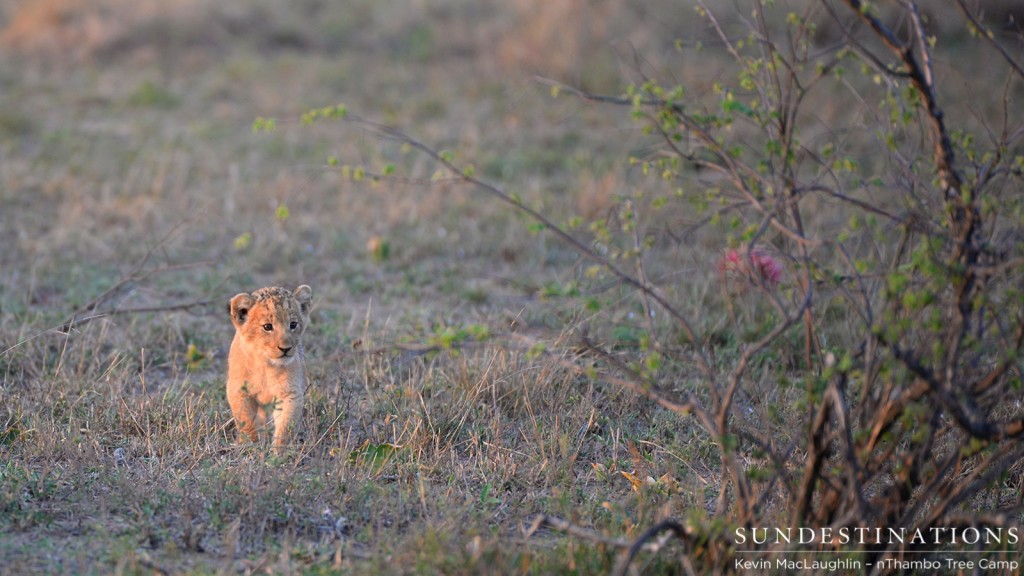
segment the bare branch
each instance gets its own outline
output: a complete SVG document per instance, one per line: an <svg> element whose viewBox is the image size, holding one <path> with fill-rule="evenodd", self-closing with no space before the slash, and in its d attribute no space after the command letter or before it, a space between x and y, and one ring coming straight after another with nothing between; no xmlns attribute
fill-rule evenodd
<svg viewBox="0 0 1024 576"><path fill-rule="evenodd" d="M1024 67L1013 59L1012 55L1001 44L995 40L994 33L982 24L966 5L964 0L957 0L958 5L965 16L977 30L980 36L990 43L1000 54L1011 68L1019 76L1024 77Z"/></svg>
<svg viewBox="0 0 1024 576"><path fill-rule="evenodd" d="M922 39L921 46L924 51L922 57L927 65L923 68L911 48L898 40L894 33L876 17L868 11L860 0L843 0L875 33L903 64L905 68L905 73L922 99L929 119L934 149L933 157L941 182L942 189L947 200L960 197L961 177L955 168L955 157L951 141L945 126L944 115L938 104L928 68L931 58L926 39ZM885 72L890 75L896 75L886 67ZM920 35L924 30L917 29Z"/></svg>
<svg viewBox="0 0 1024 576"><path fill-rule="evenodd" d="M598 356L629 377L619 378L603 374L603 378L616 385L648 398L665 408L682 415L694 414L709 433L714 435L716 428L714 422L709 415L696 400L688 395L681 401L671 400L668 395L657 386L643 378L616 358L591 342L584 336L582 342L584 349ZM568 361L568 365L579 371L583 370L573 363Z"/></svg>
<svg viewBox="0 0 1024 576"><path fill-rule="evenodd" d="M539 223L544 225L547 230L576 251L582 256L602 266L622 281L646 294L673 318L693 342L698 341L692 322L680 311L667 300L660 290L625 272L607 258L599 254L589 246L565 231L550 219L497 187L484 181L461 169L448 158L433 148L395 128L365 119L350 113L345 118L383 137L401 142L427 155L462 180L486 192L501 201L526 214ZM706 378L714 385L717 380L716 373L704 351L698 349L696 353L699 364Z"/></svg>
<svg viewBox="0 0 1024 576"><path fill-rule="evenodd" d="M831 403L825 402L818 407L817 413L808 433L809 443L807 450L807 461L804 465L804 473L797 494L797 500L790 520L793 525L803 525L812 504L817 482L820 476L820 470L824 463L826 450L828 444L825 440L826 430L832 407Z"/></svg>
<svg viewBox="0 0 1024 576"><path fill-rule="evenodd" d="M905 73L894 70L886 64L877 56L865 47L842 23L838 15L827 0L823 0L822 3L840 29L843 33L847 40L851 49L866 60L876 70L889 76L898 77L906 77Z"/></svg>
<svg viewBox="0 0 1024 576"><path fill-rule="evenodd" d="M176 311L182 311L205 306L214 305L220 303L217 299L203 299L174 304L125 308L115 308L96 313L94 315L82 318L77 318L62 326L62 331L66 331L70 329L76 328L94 319L118 315Z"/></svg>
<svg viewBox="0 0 1024 576"><path fill-rule="evenodd" d="M922 71L924 83L928 86L934 86L934 69L930 50L928 37L918 8L915 2L909 2L908 7L918 43L918 49L921 55L922 63Z"/></svg>
<svg viewBox="0 0 1024 576"><path fill-rule="evenodd" d="M757 195L743 179L744 176L760 182L767 188L772 185L756 169L732 157L717 139L690 116L681 105L661 99L651 98L630 99L603 95L591 94L549 79L537 78L539 82L551 86L585 100L620 105L639 105L664 109L678 116L683 122L683 127L705 145L708 152L714 155L717 162L697 158L682 151L659 126L659 132L672 151L682 158L719 173L731 181L736 191L740 193L744 201L769 218L769 222L774 229L799 245L813 247L819 244L817 240L805 237L785 224L771 207L764 204ZM652 124L657 125L652 118Z"/></svg>
<svg viewBox="0 0 1024 576"><path fill-rule="evenodd" d="M651 551L656 553L669 541L673 538L677 538L685 543L691 542L691 537L686 528L676 520L668 519L660 522L651 527L635 540L626 553L622 555L611 573L620 576L624 576L635 558L656 537L666 532L668 533L651 547ZM696 574L688 558L684 558L684 565L688 574Z"/></svg>
<svg viewBox="0 0 1024 576"><path fill-rule="evenodd" d="M631 542L624 539L605 536L595 531L569 522L561 518L543 514L536 516L530 526L523 531L526 538L531 538L543 527L547 527L593 542L619 548L627 549L633 546Z"/></svg>

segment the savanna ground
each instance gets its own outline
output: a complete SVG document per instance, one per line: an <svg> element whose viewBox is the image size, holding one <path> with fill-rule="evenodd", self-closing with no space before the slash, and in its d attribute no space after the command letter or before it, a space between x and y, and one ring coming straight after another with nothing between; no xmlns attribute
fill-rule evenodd
<svg viewBox="0 0 1024 576"><path fill-rule="evenodd" d="M685 83L698 95L711 95L724 54L679 52L675 40L714 38L691 8L674 3L558 2L260 2L228 6L212 1L32 0L4 3L0 87L0 573L444 572L602 572L614 565L617 540L630 540L662 518L704 518L714 513L721 480L714 443L696 424L597 374L578 346L580 333L601 342L625 363L644 356L651 322L636 292L603 275L521 213L446 175L425 155L345 123L299 121L305 111L342 102L359 115L392 125L474 166L476 175L523 199L556 222L621 218L621 199L646 186L647 176L627 159L652 151L655 141L625 108L553 96L538 75L598 93L618 94L650 74ZM315 311L304 339L309 377L304 442L278 458L262 446L238 445L224 394L225 357L233 332L224 305L233 294L265 285L312 285ZM729 228L680 206L654 221L647 272L687 306L725 364L758 329L740 294L735 307L716 265L728 246ZM780 380L800 365L799 333L789 354L779 353L745 402L791 402ZM701 393L701 377L681 362L670 367L674 389ZM539 513L564 519L588 535L532 526ZM966 101L971 85L955 80L945 97ZM819 111L824 126L845 111L824 102ZM809 225L828 226L830 205L823 203ZM253 133L259 117L277 118L275 130ZM677 569L670 554L654 559L651 569ZM695 346L679 337L662 354ZM799 429L798 411L780 413Z"/></svg>

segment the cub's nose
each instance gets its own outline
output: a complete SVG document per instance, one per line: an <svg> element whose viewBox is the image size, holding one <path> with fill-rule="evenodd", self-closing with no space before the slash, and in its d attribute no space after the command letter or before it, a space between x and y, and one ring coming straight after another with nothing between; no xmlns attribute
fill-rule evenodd
<svg viewBox="0 0 1024 576"><path fill-rule="evenodd" d="M279 345L278 349L282 352L282 356L287 356L289 352L294 348L292 347L280 347Z"/></svg>

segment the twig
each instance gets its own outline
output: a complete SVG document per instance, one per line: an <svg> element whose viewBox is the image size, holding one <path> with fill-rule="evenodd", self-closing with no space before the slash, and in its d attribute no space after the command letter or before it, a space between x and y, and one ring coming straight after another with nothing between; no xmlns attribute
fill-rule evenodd
<svg viewBox="0 0 1024 576"><path fill-rule="evenodd" d="M656 554L673 538L677 538L687 544L692 540L685 527L677 521L672 519L666 519L656 524L647 530L633 542L626 554L622 555L611 573L617 576L624 576L630 565L640 551L646 547ZM683 564L688 574L695 574L694 568L687 557L683 556ZM663 532L669 532L652 546L648 545L650 541Z"/></svg>
<svg viewBox="0 0 1024 576"><path fill-rule="evenodd" d="M942 500L931 507L927 516L920 524L924 527L940 526L940 519L951 509L1003 474L1024 456L1024 448L1016 443L1002 445L999 451L990 455L964 478L960 479L958 483L945 493L940 495Z"/></svg>
<svg viewBox="0 0 1024 576"><path fill-rule="evenodd" d="M868 61L876 70L889 76L900 77L906 77L906 73L895 70L891 68L869 50L853 35L851 31L844 26L838 15L828 1L822 1L822 3L846 38L851 49Z"/></svg>
<svg viewBox="0 0 1024 576"><path fill-rule="evenodd" d="M348 113L346 119L380 136L401 142L425 154L465 182L472 185L529 216L582 256L600 265L625 283L646 294L677 322L690 340L697 343L696 332L691 321L669 301L657 288L626 272L586 244L565 231L545 215L497 187L474 176L469 171L461 169L450 158L426 144L406 134L399 129ZM704 350L696 350L697 359L703 373L713 386L717 386L716 372Z"/></svg>
<svg viewBox="0 0 1024 576"><path fill-rule="evenodd" d="M129 308L117 308L103 311L87 317L81 318L74 318L61 326L58 331L65 334L71 330L98 318L124 314L131 314L186 310L199 307L216 304L218 300L210 299L205 299L175 304L148 306Z"/></svg>
<svg viewBox="0 0 1024 576"><path fill-rule="evenodd" d="M524 536L529 539L540 529L546 526L561 532L593 542L627 550L632 546L631 542L622 538L609 537L587 528L569 522L557 517L544 514L538 514L530 525L525 531Z"/></svg>
<svg viewBox="0 0 1024 576"><path fill-rule="evenodd" d="M59 331L63 333L69 332L72 327L80 325L98 317L120 313L145 312L184 309L210 303L210 301L196 301L187 303L164 306L145 307L134 309L113 309L85 318L77 318L81 314L94 311L102 304L128 285L140 282L156 274L193 267L208 265L212 262L205 261L183 264L162 266L140 273L159 244L150 249L147 253L129 273L123 276L112 286L95 298L72 313Z"/></svg>
<svg viewBox="0 0 1024 576"><path fill-rule="evenodd" d="M814 495L821 475L820 471L827 457L826 452L828 447L826 428L830 418L832 405L830 402L824 402L819 405L816 417L808 432L809 440L807 450L807 461L804 467L804 474L797 492L798 496L790 521L794 525L803 525L813 503Z"/></svg>
<svg viewBox="0 0 1024 576"><path fill-rule="evenodd" d="M161 566L154 561L147 552L143 550L139 550L136 559L141 565L163 576L171 574L169 570Z"/></svg>
<svg viewBox="0 0 1024 576"><path fill-rule="evenodd" d="M102 314L109 315L158 312L169 311L179 311L209 305L217 304L220 301L213 299L206 299L174 304L113 309L105 312Z"/></svg>
<svg viewBox="0 0 1024 576"><path fill-rule="evenodd" d="M52 332L62 334L67 334L67 332L63 331L63 324L51 327L21 340L5 349L0 352L0 357L11 351L35 339Z"/></svg>
<svg viewBox="0 0 1024 576"><path fill-rule="evenodd" d="M846 392L848 375L845 371L842 371L830 380L827 393L833 406L833 414L838 428L837 432L840 437L847 465L845 469L847 477L847 494L851 493L858 519L866 517L867 505L861 480L862 472L857 455L856 448L851 424L849 420L849 407L846 397Z"/></svg>
<svg viewBox="0 0 1024 576"><path fill-rule="evenodd" d="M618 370L628 376L624 378L605 373L599 375L601 379L624 389L632 391L653 401L659 405L680 415L694 414L709 433L714 434L713 421L705 409L692 397L687 394L683 400L675 400L659 387L647 381L624 365L620 361L583 338L582 343L586 350L595 354L607 361ZM577 373L587 374L587 370L573 362L564 358L555 356L549 352L543 353L553 358L561 365ZM514 337L530 342L537 343L525 335L513 334Z"/></svg>
<svg viewBox="0 0 1024 576"><path fill-rule="evenodd" d="M788 315L760 340L747 348L740 357L729 377L729 386L724 396L718 404L718 413L714 428L707 430L724 439L728 434L732 403L751 359L772 343L794 325L810 305L812 292L808 290L801 306L794 314ZM749 482L742 467L736 462L733 454L727 450L723 441L719 440L722 450L722 458L732 477L737 499L741 502L748 517L754 516L753 499Z"/></svg>
<svg viewBox="0 0 1024 576"><path fill-rule="evenodd" d="M1020 76L1024 79L1024 69L1021 65L1017 63L1009 53L1000 43L995 40L994 35L989 29L985 27L967 7L963 0L957 0L957 3L961 10L971 23L977 28L979 35L989 42L1002 56L1010 67Z"/></svg>
<svg viewBox="0 0 1024 576"><path fill-rule="evenodd" d="M660 108L668 111L680 118L685 129L696 137L706 146L707 150L717 157L721 164L696 158L683 152L663 130L658 129L667 145L681 158L694 162L731 180L735 189L742 195L745 201L767 217L769 222L773 228L797 244L810 247L816 246L818 242L812 239L807 238L786 226L775 213L761 202L745 181L743 176L762 182L766 187L770 187L770 183L765 182L764 176L752 167L734 158L710 132L702 127L677 103L655 98L643 98L635 99L593 94L570 87L549 79L537 78L538 82L554 86L584 100L621 105L638 105Z"/></svg>
<svg viewBox="0 0 1024 576"><path fill-rule="evenodd" d="M80 318L72 318L65 322L38 332L0 351L1 356L35 339L52 332L66 335L78 327L99 318L122 314L146 313L168 311L179 311L214 304L217 300L207 299L175 304L156 306L115 309L107 310L88 316Z"/></svg>
<svg viewBox="0 0 1024 576"><path fill-rule="evenodd" d="M210 262L202 262L163 266L141 273L155 252L164 245L184 226L188 219L184 218L176 223L151 247L147 251L128 273L124 275L112 286L86 304L74 311L64 325L62 332L68 332L79 315L94 310L130 283L142 281L152 275L171 270L201 266L210 264Z"/></svg>
<svg viewBox="0 0 1024 576"><path fill-rule="evenodd" d="M926 40L922 39L921 44L923 67L910 47L898 40L894 33L864 7L861 0L844 0L848 7L864 21L893 53L898 57L905 67L905 74L910 80L915 90L922 97L932 133L933 147L933 157L946 200L961 197L961 177L955 168L955 157L951 140L946 129L943 113L938 104L930 71L931 59ZM901 77L900 73L884 68L887 75ZM924 33L922 26L918 25L914 30L919 37ZM911 14L916 13L916 6L911 3Z"/></svg>

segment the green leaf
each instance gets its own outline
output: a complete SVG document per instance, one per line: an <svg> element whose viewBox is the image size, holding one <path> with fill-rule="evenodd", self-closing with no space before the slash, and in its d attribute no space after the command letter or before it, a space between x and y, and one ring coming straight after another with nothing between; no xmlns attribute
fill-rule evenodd
<svg viewBox="0 0 1024 576"><path fill-rule="evenodd" d="M235 250L240 251L244 250L250 246L252 242L252 236L250 232L246 232L236 237L233 242L233 246Z"/></svg>
<svg viewBox="0 0 1024 576"><path fill-rule="evenodd" d="M527 353L527 359L534 359L540 356L545 352L546 348L545 344L542 342L537 342L533 344Z"/></svg>
<svg viewBox="0 0 1024 576"><path fill-rule="evenodd" d="M287 206L283 201L278 206L275 212L275 218L279 221L283 222L287 220L290 216L290 212Z"/></svg>
<svg viewBox="0 0 1024 576"><path fill-rule="evenodd" d="M467 327L467 330L472 337L478 341L486 341L490 336L489 327L484 324L474 324Z"/></svg>
<svg viewBox="0 0 1024 576"><path fill-rule="evenodd" d="M252 131L255 134L262 132L271 132L275 130L276 126L276 119L272 118L267 118L259 117L253 122Z"/></svg>
<svg viewBox="0 0 1024 576"><path fill-rule="evenodd" d="M382 443L376 444L368 443L361 447L352 451L349 455L349 462L355 464L362 462L370 466L374 473L379 473L394 454L403 447L399 445L390 443Z"/></svg>

